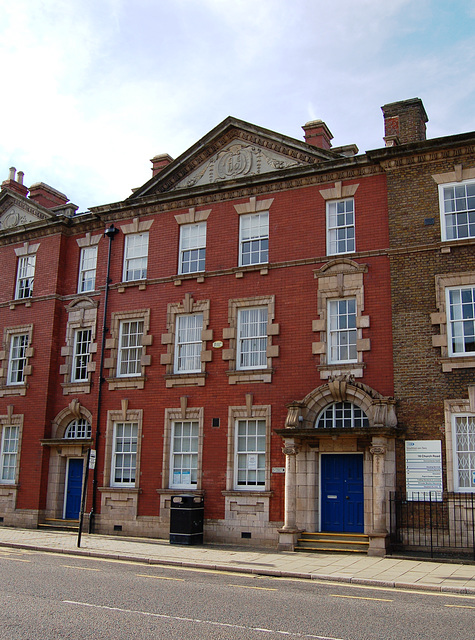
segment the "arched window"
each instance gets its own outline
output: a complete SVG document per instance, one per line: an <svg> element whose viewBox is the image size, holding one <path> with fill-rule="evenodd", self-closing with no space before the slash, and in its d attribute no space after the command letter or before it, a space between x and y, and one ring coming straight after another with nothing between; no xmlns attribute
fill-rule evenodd
<svg viewBox="0 0 475 640"><path fill-rule="evenodd" d="M368 418L361 408L352 403L346 402L339 402L327 406L318 416L315 423L316 428L360 428L369 426Z"/></svg>
<svg viewBox="0 0 475 640"><path fill-rule="evenodd" d="M91 426L89 422L84 418L80 418L74 420L70 422L66 429L64 436L65 439L91 438Z"/></svg>

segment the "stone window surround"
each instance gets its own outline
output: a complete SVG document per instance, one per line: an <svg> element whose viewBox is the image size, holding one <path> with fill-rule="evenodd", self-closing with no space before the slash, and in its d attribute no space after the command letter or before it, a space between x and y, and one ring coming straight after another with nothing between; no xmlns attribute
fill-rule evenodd
<svg viewBox="0 0 475 640"><path fill-rule="evenodd" d="M446 450L447 478L447 491L451 492L458 491L465 493L470 492L466 489L459 490L455 489L455 475L456 471L454 461L454 445L453 418L459 415L465 415L470 414L475 415L475 385L468 388L468 399L449 399L444 401L445 426L445 446Z"/></svg>
<svg viewBox="0 0 475 640"><path fill-rule="evenodd" d="M96 370L96 364L92 359L92 355L97 353L98 345L96 341L97 319L97 311L98 303L87 296L80 296L67 305L68 319L66 330L66 345L61 348L61 356L65 358L65 362L60 367L60 375L64 376L62 386L64 395L80 393L90 393L91 389L91 373ZM91 340L89 348L90 358L88 365L88 381L72 382L72 370L74 358L74 344L76 331L82 329L91 329Z"/></svg>
<svg viewBox="0 0 475 640"><path fill-rule="evenodd" d="M15 488L17 487L19 482L20 462L22 439L24 416L23 414L13 414L14 409L13 405L7 405L7 415L0 415L0 442L3 435L3 430L5 427L14 426L18 427L18 445L16 465L15 478L14 482L2 482L0 479L0 487L4 487L8 489ZM12 509L15 509L15 498L13 497Z"/></svg>
<svg viewBox="0 0 475 640"><path fill-rule="evenodd" d="M272 345L272 337L280 334L280 325L273 322L275 315L275 296L271 295L269 296L258 296L250 298L242 298L229 300L228 307L228 319L229 327L223 328L223 340L229 340L229 347L222 350L222 359L229 362L229 369L227 372L229 384L256 382L260 382L271 383L273 370L272 363L272 359L279 356L279 345ZM267 328L267 348L266 352L267 360L267 368L254 370L250 369L237 370L237 345L238 309L267 306L268 311Z"/></svg>
<svg viewBox="0 0 475 640"><path fill-rule="evenodd" d="M27 241L28 242L24 242L23 246L18 248L14 249L15 254L18 259L25 256L36 255L41 243L31 244ZM27 298L17 299L15 296L15 299L9 307L14 309L17 304L25 304L25 306L31 306L31 296ZM17 272L15 278L15 284L14 295L16 296L17 283L18 279L18 263L17 266ZM36 270L36 264L35 266L35 272Z"/></svg>
<svg viewBox="0 0 475 640"><path fill-rule="evenodd" d="M164 424L164 432L163 436L164 440L162 471L162 489L156 490L160 493L166 492L171 493L178 493L183 492L184 488L170 488L170 468L171 446L172 424L175 421L197 421L199 425L198 446L197 481L196 488L186 489L184 490L202 492L202 479L203 471L202 462L204 431L204 408L200 407L188 408L187 403L188 397L183 395L180 399L180 408L169 408L165 409Z"/></svg>
<svg viewBox="0 0 475 640"><path fill-rule="evenodd" d="M443 187L453 183L460 183L475 180L475 168L468 168L464 169L462 164L454 164L454 169L451 171L439 174L433 174L432 177L438 186L439 192L439 207L441 230L441 240L444 242L462 244L473 239L471 237L447 240L445 237L445 214L443 204Z"/></svg>
<svg viewBox="0 0 475 640"><path fill-rule="evenodd" d="M228 407L228 423L227 456L226 490L221 493L226 497L241 495L250 495L255 494L260 495L264 494L271 495L270 489L271 469L270 465L271 459L271 405L253 405L253 394L249 393L245 395L246 406L232 406ZM236 462L235 445L235 434L236 422L240 419L264 419L266 422L266 462L265 485L262 489L256 488L245 489L241 487L236 489L234 485L234 471Z"/></svg>
<svg viewBox="0 0 475 640"><path fill-rule="evenodd" d="M98 488L101 495L101 520L107 523L120 522L137 517L138 509L138 497L141 492L139 487L143 420L143 409L132 410L128 408L129 401L123 397L120 410L108 410L107 416L106 439L104 457L104 486ZM137 433L136 474L135 486L110 486L113 448L114 422L133 422L138 424Z"/></svg>
<svg viewBox="0 0 475 640"><path fill-rule="evenodd" d="M154 220L139 221L139 217L135 217L131 223L120 225L119 226L120 229L124 235L124 236L128 235L148 232L153 224ZM125 285L138 284L136 285L144 284L144 278L139 280L123 281L122 284ZM125 271L125 261L126 257L125 252L125 240L124 243L124 249L122 277L123 278ZM119 292L123 292L123 288L119 288Z"/></svg>
<svg viewBox="0 0 475 640"><path fill-rule="evenodd" d="M332 188L322 189L319 191L322 197L325 201L334 200L347 199L354 196L359 186L359 183L343 186L341 181L335 181L335 186Z"/></svg>
<svg viewBox="0 0 475 640"><path fill-rule="evenodd" d="M121 410L107 410L107 419L106 436L104 458L104 485L101 489L127 492L137 490L139 486L140 476L140 461L143 421L143 409L129 409L129 403L128 399L121 399ZM114 440L114 424L120 422L137 423L137 442L135 487L127 486L121 487L111 486L111 480L112 460Z"/></svg>
<svg viewBox="0 0 475 640"><path fill-rule="evenodd" d="M462 272L464 273L445 274L435 275L435 282L436 304L438 312L430 314L431 322L432 325L439 325L439 333L432 336L432 346L437 347L441 349L441 356L440 361L443 372L449 372L459 369L475 368L475 352L470 356L465 355L459 356L449 356L448 341L446 299L446 289L467 286L475 286L475 272Z"/></svg>
<svg viewBox="0 0 475 640"><path fill-rule="evenodd" d="M28 387L28 376L32 374L32 367L29 363L34 354L34 348L30 345L32 344L33 324L26 324L13 327L4 327L2 349L0 352L0 361L1 365L0 372L0 397L11 396L24 396ZM26 358L27 362L24 368L24 383L11 385L7 384L8 369L10 356L12 337L20 334L28 334L28 347L26 350Z"/></svg>
<svg viewBox="0 0 475 640"><path fill-rule="evenodd" d="M370 316L363 315L364 307L364 275L368 270L368 266L346 258L338 258L328 262L322 267L314 271L314 277L318 280L317 307L320 318L312 321L312 331L320 333L320 341L312 343L312 354L320 356L319 370L321 379L326 380L333 376L344 374L352 375L355 379L363 377L364 363L363 354L371 349L370 338L363 338L363 329L370 328ZM357 361L352 363L343 363L329 364L327 359L328 309L328 300L356 297Z"/></svg>
<svg viewBox="0 0 475 640"><path fill-rule="evenodd" d="M76 239L76 241L80 249L87 248L98 245L100 241L104 234L93 235L89 232L87 232L84 238L80 238ZM79 285L79 279L81 271L80 272L81 264L81 255L79 258L78 281L78 287Z"/></svg>
<svg viewBox="0 0 475 640"><path fill-rule="evenodd" d="M115 312L111 313L110 330L111 337L106 340L105 348L110 350L110 356L104 360L104 368L109 370L109 376L107 379L110 390L131 388L129 389L143 389L146 377L146 367L151 365L151 356L146 354L146 348L152 345L153 340L153 336L148 333L150 329L150 309L140 309L142 310ZM119 346L120 327L121 322L134 321L134 320L143 321L144 325L142 340L141 376L117 377L117 365Z"/></svg>
<svg viewBox="0 0 475 640"><path fill-rule="evenodd" d="M213 330L208 328L209 322L210 304L210 300L201 300L195 301L190 293L187 293L181 303L169 303L167 307L167 333L162 334L161 339L162 345L167 345L167 352L161 355L160 363L166 366L165 380L167 389L177 386L204 386L206 375L206 363L212 361L212 351L206 349L206 341L213 341ZM176 320L178 315L185 314L192 314L195 313L203 313L203 318L201 364L201 372L191 373L174 373L175 346Z"/></svg>

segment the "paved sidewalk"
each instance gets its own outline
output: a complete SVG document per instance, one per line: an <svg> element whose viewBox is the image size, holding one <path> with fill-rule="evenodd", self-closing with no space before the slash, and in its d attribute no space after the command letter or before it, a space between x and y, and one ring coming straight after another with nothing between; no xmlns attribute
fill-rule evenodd
<svg viewBox="0 0 475 640"><path fill-rule="evenodd" d="M170 545L167 540L163 540L82 534L81 548L77 548L77 534L67 532L6 528L0 527L0 546L85 556L126 560L154 564L200 568L283 577L289 577L391 587L458 593L475 595L475 564L446 563L387 557L383 558L369 557L362 554L323 554L284 552L219 545L188 546Z"/></svg>

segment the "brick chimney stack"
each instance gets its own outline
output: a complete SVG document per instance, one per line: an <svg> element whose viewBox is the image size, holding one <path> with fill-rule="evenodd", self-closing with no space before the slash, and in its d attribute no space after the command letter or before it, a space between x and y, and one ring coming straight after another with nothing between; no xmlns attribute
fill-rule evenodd
<svg viewBox="0 0 475 640"><path fill-rule="evenodd" d="M29 199L46 208L51 209L64 205L70 201L67 196L46 184L41 182L31 185Z"/></svg>
<svg viewBox="0 0 475 640"><path fill-rule="evenodd" d="M321 149L328 150L331 148L331 141L333 136L325 123L321 120L316 120L307 123L302 127L305 133L304 137L306 142L311 145Z"/></svg>
<svg viewBox="0 0 475 640"><path fill-rule="evenodd" d="M15 166L9 169L9 178L1 183L1 189L9 189L16 192L25 197L28 195L28 188L23 184L24 172L19 170L17 175Z"/></svg>
<svg viewBox="0 0 475 640"><path fill-rule="evenodd" d="M155 176L160 172L174 160L170 155L166 154L159 154L150 160L152 164L152 175Z"/></svg>
<svg viewBox="0 0 475 640"><path fill-rule="evenodd" d="M384 139L386 146L395 146L401 144L420 142L426 140L426 122L428 122L428 118L421 99L416 98L405 100L387 104L382 107L384 119L385 132Z"/></svg>

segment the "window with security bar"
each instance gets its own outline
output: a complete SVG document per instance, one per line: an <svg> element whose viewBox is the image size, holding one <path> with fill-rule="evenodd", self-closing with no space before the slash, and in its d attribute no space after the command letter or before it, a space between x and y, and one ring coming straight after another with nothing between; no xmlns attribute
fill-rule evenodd
<svg viewBox="0 0 475 640"><path fill-rule="evenodd" d="M475 415L456 415L454 418L454 447L455 487L459 491L475 492Z"/></svg>

